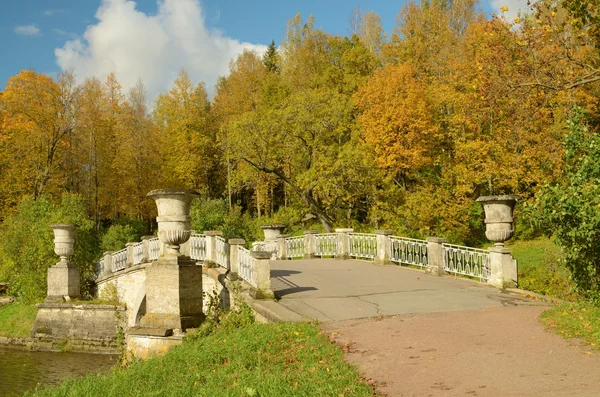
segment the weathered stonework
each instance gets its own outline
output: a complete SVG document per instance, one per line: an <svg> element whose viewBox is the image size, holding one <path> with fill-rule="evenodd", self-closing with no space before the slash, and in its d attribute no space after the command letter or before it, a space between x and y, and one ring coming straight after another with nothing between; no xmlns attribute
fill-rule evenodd
<svg viewBox="0 0 600 397"><path fill-rule="evenodd" d="M127 326L130 327L136 326L140 319L146 312L145 306L146 286L146 268L150 264L145 263L129 267L116 273L111 273L104 275L97 279L98 293L98 297L106 297L107 288L111 288L111 284L116 290L119 302L125 305L126 309Z"/></svg>
<svg viewBox="0 0 600 397"><path fill-rule="evenodd" d="M68 304L60 304L45 303L37 305L38 313L30 335L34 348L40 350L62 350L107 353L118 353L119 348L118 343L119 330L124 327L123 319L125 314L124 308L112 305Z"/></svg>
<svg viewBox="0 0 600 397"><path fill-rule="evenodd" d="M175 346L182 343L183 336L179 335L173 336L155 336L143 334L132 334L127 335L126 339L127 353L127 360L130 361L134 358L145 360L153 356L162 356Z"/></svg>
<svg viewBox="0 0 600 397"><path fill-rule="evenodd" d="M181 257L164 257L146 267L146 313L139 322L142 327L179 329L184 331L188 328L195 328L199 326L205 317L202 311L202 267L197 265L194 261L186 261Z"/></svg>

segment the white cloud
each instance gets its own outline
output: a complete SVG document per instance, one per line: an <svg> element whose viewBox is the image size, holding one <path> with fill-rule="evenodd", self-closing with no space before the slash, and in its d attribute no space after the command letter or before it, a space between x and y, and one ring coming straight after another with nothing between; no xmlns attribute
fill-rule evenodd
<svg viewBox="0 0 600 397"><path fill-rule="evenodd" d="M56 35L61 36L66 36L72 38L70 39L75 39L77 38L77 34L75 33L66 31L61 29L53 28L52 30Z"/></svg>
<svg viewBox="0 0 600 397"><path fill-rule="evenodd" d="M530 9L527 5L527 0L491 0L491 5L495 12L499 15L501 14L500 8L504 6L508 7L509 11L504 14L506 18L511 23L515 17L516 18L520 10L521 14L530 13Z"/></svg>
<svg viewBox="0 0 600 397"><path fill-rule="evenodd" d="M42 14L47 17L49 17L53 16L57 14L63 14L67 12L67 10L61 9L51 9L49 10L44 10Z"/></svg>
<svg viewBox="0 0 600 397"><path fill-rule="evenodd" d="M30 24L28 25L24 25L16 26L13 31L17 34L27 36L32 36L37 35L40 33L40 29L34 24Z"/></svg>
<svg viewBox="0 0 600 397"><path fill-rule="evenodd" d="M96 14L97 23L87 27L82 39L67 41L63 47L54 49L58 65L64 70L74 70L79 80L92 75L103 79L113 71L125 89L132 88L140 77L144 83L151 98L168 90L182 67L186 70L194 82L204 81L210 93L218 77L227 73L229 62L245 49L264 51L267 47L243 42L223 36L219 31L210 30L206 27L202 10L198 0L170 0L158 1L158 14L148 15L137 10L135 2L130 0L103 0Z"/></svg>

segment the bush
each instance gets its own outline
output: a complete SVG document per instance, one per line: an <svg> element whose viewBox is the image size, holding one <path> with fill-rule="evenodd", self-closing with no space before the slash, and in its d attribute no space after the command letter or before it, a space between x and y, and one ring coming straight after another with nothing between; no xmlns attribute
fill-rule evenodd
<svg viewBox="0 0 600 397"><path fill-rule="evenodd" d="M227 239L232 238L243 238L248 242L254 241L261 236L260 229L257 224L257 221L252 219L248 214L242 214L240 206L235 206L228 212L227 205L224 200L198 200L193 203L191 208L192 228L199 233L209 230L218 230L223 232L223 237Z"/></svg>
<svg viewBox="0 0 600 397"><path fill-rule="evenodd" d="M105 252L109 251L112 252L120 250L124 248L126 243L140 241L141 236L145 233L145 226L142 221L134 220L124 220L110 226L103 235L101 241L101 249Z"/></svg>
<svg viewBox="0 0 600 397"><path fill-rule="evenodd" d="M87 280L93 273L94 259L97 253L97 243L92 222L86 218L86 206L82 198L77 195L64 194L60 205L55 205L46 197L41 197L36 200L29 198L24 199L17 207L17 212L8 216L0 226L0 280L8 281L11 286L11 292L22 302L29 303L43 300L46 295L47 285L47 268L58 262L58 258L54 252L53 233L49 225L55 223L69 223L77 225L74 253L70 260L81 270L82 278L82 292L86 292L89 287Z"/></svg>
<svg viewBox="0 0 600 397"><path fill-rule="evenodd" d="M595 133L589 133L584 123L582 109L575 109L574 114L568 122L569 130L564 142L566 150L562 183L543 186L531 210L536 218L539 226L547 235L554 235L557 243L561 246L565 254L565 263L580 293L589 298L598 300L600 283L600 211L600 136Z"/></svg>

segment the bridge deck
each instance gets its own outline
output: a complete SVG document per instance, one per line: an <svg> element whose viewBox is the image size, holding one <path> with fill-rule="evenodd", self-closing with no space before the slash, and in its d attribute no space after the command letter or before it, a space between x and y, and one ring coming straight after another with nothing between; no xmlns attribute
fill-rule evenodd
<svg viewBox="0 0 600 397"><path fill-rule="evenodd" d="M421 271L393 266L378 266L366 261L326 259L271 261L271 287L281 299L278 303L303 316L323 321L413 313L440 312L467 310L498 306L524 299L503 293L482 283L448 276L442 277L427 275Z"/></svg>

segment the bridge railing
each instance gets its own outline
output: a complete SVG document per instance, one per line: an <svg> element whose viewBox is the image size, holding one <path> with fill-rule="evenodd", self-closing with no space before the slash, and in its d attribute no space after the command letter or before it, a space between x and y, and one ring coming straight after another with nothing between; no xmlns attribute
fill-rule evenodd
<svg viewBox="0 0 600 397"><path fill-rule="evenodd" d="M377 255L377 237L375 234L361 233L355 233L351 232L349 235L349 257L359 258L374 259Z"/></svg>
<svg viewBox="0 0 600 397"><path fill-rule="evenodd" d="M295 237L288 237L284 238L285 257L289 259L298 258L302 258L305 253L305 236L297 236Z"/></svg>
<svg viewBox="0 0 600 397"><path fill-rule="evenodd" d="M414 266L424 267L428 267L428 259L427 252L428 242L424 240L415 239L396 236L390 236L391 250L390 260L397 263Z"/></svg>
<svg viewBox="0 0 600 397"><path fill-rule="evenodd" d="M309 230L304 232L304 236L291 237L282 235L274 246L277 251L273 253L278 259L287 259L325 257L370 259L379 264L386 264L395 263L400 265L418 267L429 273L440 275L446 273L465 276L485 281L490 280L491 274L492 251L464 246L448 244L446 239L433 237L424 240L391 235L390 231L378 230L373 233L356 233L351 229L336 229L335 233L320 233ZM261 247L268 246L264 243Z"/></svg>
<svg viewBox="0 0 600 397"><path fill-rule="evenodd" d="M484 280L489 279L491 274L490 269L490 251L481 249L455 245L444 243L442 245L444 271L454 274L463 275Z"/></svg>
<svg viewBox="0 0 600 397"><path fill-rule="evenodd" d="M239 262L238 269L238 273L241 278L246 281L252 285L254 284L252 264L253 259L251 255L251 251L247 249L241 245L238 245L237 248L238 252L237 253Z"/></svg>
<svg viewBox="0 0 600 397"><path fill-rule="evenodd" d="M189 242L189 254L190 258L197 260L204 260L206 257L206 237L204 234L200 234L192 233Z"/></svg>

